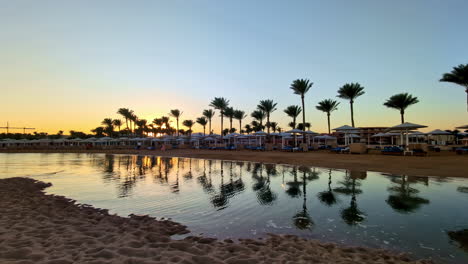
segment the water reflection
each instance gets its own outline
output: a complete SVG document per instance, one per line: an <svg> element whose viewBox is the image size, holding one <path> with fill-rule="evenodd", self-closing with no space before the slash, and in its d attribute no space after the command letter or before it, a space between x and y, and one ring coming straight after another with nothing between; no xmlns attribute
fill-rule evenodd
<svg viewBox="0 0 468 264"><path fill-rule="evenodd" d="M187 225L194 232L222 238L257 237L267 233L293 234L309 238L321 237L336 242L374 246L417 253L423 257L445 254L442 263L450 263L452 258L458 259L457 263L468 263L468 255L458 248L468 226L468 215L465 208L468 201L468 179L413 177L367 172L245 162L141 156L87 154L23 154L19 155L0 155L0 176L6 177L30 175L40 180L52 182L53 186L46 191L67 196L81 202L108 209L112 212L125 216L131 213L151 215L157 217L170 217Z"/></svg>
<svg viewBox="0 0 468 264"><path fill-rule="evenodd" d="M307 189L306 187L308 182L316 180L319 178L319 173L314 170L313 172L310 167L302 166L294 169L294 174L297 181L297 171L302 172L302 191L303 201L302 210L296 213L293 217L293 221L296 228L303 230L306 229L310 229L314 223L308 211L307 204ZM300 196L300 191L296 193Z"/></svg>
<svg viewBox="0 0 468 264"><path fill-rule="evenodd" d="M387 189L390 193L386 202L396 211L400 213L411 213L416 211L423 205L429 204L430 202L428 199L418 196L419 190L411 186L411 184L416 183L422 183L427 186L428 184L428 177L396 176L390 176L390 181L395 184Z"/></svg>
<svg viewBox="0 0 468 264"><path fill-rule="evenodd" d="M220 166L221 166L220 171L220 178L221 180L218 192L215 191L211 198L211 204L219 210L226 208L229 202L229 199L233 197L244 190L244 184L241 175L234 175L233 168L233 162L229 162L229 178L225 183L225 175L224 168L227 162L221 161ZM211 179L211 174L210 177Z"/></svg>
<svg viewBox="0 0 468 264"><path fill-rule="evenodd" d="M337 203L338 201L337 197L333 190L332 189L332 170L330 169L328 169L328 189L324 191L318 193L318 199L324 204L330 207Z"/></svg>
<svg viewBox="0 0 468 264"><path fill-rule="evenodd" d="M334 191L340 194L351 196L350 204L348 208L341 209L341 216L344 221L349 225L355 225L361 222L365 219L365 213L358 208L357 195L361 194L363 190L359 189L361 182L359 181L366 179L367 175L367 172L351 171L346 171L345 176L343 181L339 181L338 184L342 186L340 186L335 188Z"/></svg>

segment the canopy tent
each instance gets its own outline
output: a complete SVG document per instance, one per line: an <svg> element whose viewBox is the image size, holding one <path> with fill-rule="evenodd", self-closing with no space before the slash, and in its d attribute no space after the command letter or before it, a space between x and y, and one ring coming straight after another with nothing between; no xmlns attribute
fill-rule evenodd
<svg viewBox="0 0 468 264"><path fill-rule="evenodd" d="M425 128L428 126L416 124L408 122L406 122L389 128L388 127L387 131L401 131L401 140L403 144L403 138L404 140L403 134L406 134L406 143L405 141L406 148L408 151L409 139L409 131L411 130L415 130L421 128Z"/></svg>
<svg viewBox="0 0 468 264"><path fill-rule="evenodd" d="M425 133L428 135L452 135L452 133L438 129L436 129L432 131Z"/></svg>
<svg viewBox="0 0 468 264"><path fill-rule="evenodd" d="M352 144L352 138L349 137L350 134L353 134L359 132L359 129L348 125L345 125L332 129L338 132L344 133L345 135L345 145L348 145L350 142L349 138L350 139Z"/></svg>
<svg viewBox="0 0 468 264"><path fill-rule="evenodd" d="M426 134L433 137L431 137L433 144L440 145L445 145L446 141L448 138L442 136L449 136L454 135L450 132L445 131L438 129L436 129L427 133ZM428 140L429 140L429 138L428 136Z"/></svg>

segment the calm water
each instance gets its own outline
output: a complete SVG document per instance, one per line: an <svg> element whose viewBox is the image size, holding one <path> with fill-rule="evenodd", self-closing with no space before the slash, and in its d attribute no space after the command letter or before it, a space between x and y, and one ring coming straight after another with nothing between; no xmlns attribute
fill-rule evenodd
<svg viewBox="0 0 468 264"><path fill-rule="evenodd" d="M462 187L468 187L468 179L415 177L389 175L373 172L352 171L296 166L181 158L163 158L147 156L110 155L98 154L0 154L0 178L16 176L27 176L54 184L46 192L67 196L80 202L107 209L122 216L134 213L170 218L188 226L193 233L222 238L260 237L268 233L285 233L351 245L361 245L409 252L418 257L431 258L446 263L468 263L468 253L459 248L457 243L450 240L447 231L457 231L468 227L468 192Z"/></svg>

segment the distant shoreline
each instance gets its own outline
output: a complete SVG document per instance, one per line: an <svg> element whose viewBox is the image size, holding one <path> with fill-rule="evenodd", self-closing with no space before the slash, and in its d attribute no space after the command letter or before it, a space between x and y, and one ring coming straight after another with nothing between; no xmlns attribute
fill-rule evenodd
<svg viewBox="0 0 468 264"><path fill-rule="evenodd" d="M313 166L337 169L341 169L365 171L372 171L413 176L457 177L468 178L468 155L456 155L452 152L447 152L435 153L425 157L399 156L395 156L364 154L360 155L344 154L333 154L326 151L317 151L302 153L290 153L274 151L263 152L249 151L245 150L239 151L211 150L181 149L177 149L165 151L155 150L113 149L93 149L89 150L83 149L24 149L0 150L0 153L93 153L116 154L151 155L158 156L215 159L262 162L284 164Z"/></svg>

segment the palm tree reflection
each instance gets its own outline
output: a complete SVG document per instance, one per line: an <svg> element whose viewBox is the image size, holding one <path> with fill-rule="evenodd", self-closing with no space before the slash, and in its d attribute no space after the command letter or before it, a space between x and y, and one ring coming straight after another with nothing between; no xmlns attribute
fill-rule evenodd
<svg viewBox="0 0 468 264"><path fill-rule="evenodd" d="M328 189L325 191L320 192L317 194L319 201L328 206L331 206L337 203L337 198L331 187L332 181L332 171L330 168L328 171L329 178L328 183Z"/></svg>
<svg viewBox="0 0 468 264"><path fill-rule="evenodd" d="M211 166L212 168L212 160L208 160L208 168L209 166L208 172L208 176L207 178L206 165L207 160L203 160L203 173L201 176L197 177L198 182L202 187L203 191L209 194L213 193L214 192L214 188L212 182L211 175L212 171Z"/></svg>
<svg viewBox="0 0 468 264"><path fill-rule="evenodd" d="M227 207L229 202L229 199L244 190L244 184L241 178L234 180L233 168L232 166L233 162L230 162L229 177L229 182L224 184L224 165L225 161L221 161L220 164L221 168L220 173L221 180L219 190L219 192L214 195L211 199L211 203L219 210L221 210Z"/></svg>
<svg viewBox="0 0 468 264"><path fill-rule="evenodd" d="M303 201L302 210L296 213L293 217L293 222L296 227L301 230L308 229L312 227L314 223L311 217L308 212L307 205L307 190L306 186L308 181L312 181L318 179L318 172L312 171L309 167L301 166L297 169L302 173L302 185ZM297 179L297 171L298 170L294 169L295 182ZM290 185L294 188L297 187L294 185ZM292 194L296 194L295 190ZM300 190L299 193L300 195Z"/></svg>
<svg viewBox="0 0 468 264"><path fill-rule="evenodd" d="M417 211L422 205L431 203L429 200L418 196L419 190L411 187L409 183L422 182L427 184L428 178L426 177L397 176L396 176L391 176L391 181L396 184L388 188L388 190L390 193L386 201L396 212L403 213L411 213Z"/></svg>
<svg viewBox="0 0 468 264"><path fill-rule="evenodd" d="M263 175L263 164L257 163L254 166L252 173L252 178L254 182L252 188L256 193L257 198L258 202L262 205L272 205L277 198L277 194L272 191L270 185L270 177L272 174L276 174L276 170L272 166L266 167L267 176L266 179Z"/></svg>
<svg viewBox="0 0 468 264"><path fill-rule="evenodd" d="M365 219L365 213L358 208L356 196L362 193L362 190L358 189L361 185L360 180L364 180L367 176L367 172L351 171L346 171L345 175L344 180L339 182L342 186L333 189L335 192L346 195L351 195L350 206L346 208L341 210L341 216L344 221L349 225L355 225L361 222Z"/></svg>

